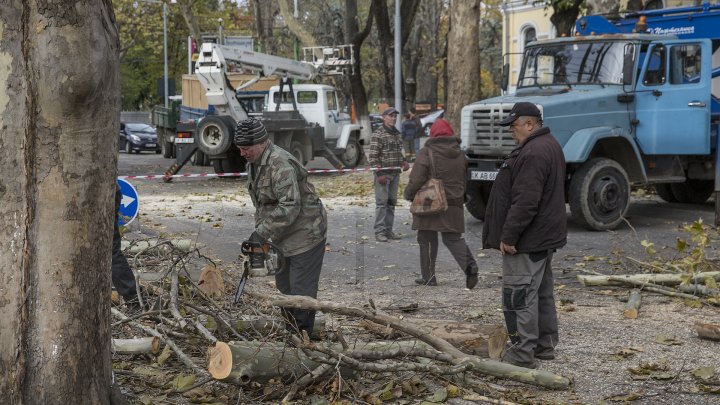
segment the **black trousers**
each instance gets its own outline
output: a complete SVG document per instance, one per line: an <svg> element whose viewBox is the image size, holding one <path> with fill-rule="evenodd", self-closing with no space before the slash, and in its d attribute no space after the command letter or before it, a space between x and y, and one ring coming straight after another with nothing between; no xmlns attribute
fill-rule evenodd
<svg viewBox="0 0 720 405"><path fill-rule="evenodd" d="M297 295L317 298L317 294L320 274L324 257L326 240L324 239L307 252L285 258L284 266L275 274L276 286L281 293L288 295ZM307 331L308 337L312 335L315 318L315 311L296 309L283 309L283 313L290 328L296 331Z"/></svg>
<svg viewBox="0 0 720 405"><path fill-rule="evenodd" d="M438 252L438 232L430 230L418 230L417 239L420 249L420 259L421 271L423 280L428 281L435 277L435 265ZM448 249L466 276L472 274L476 274L478 270L477 264L461 233L447 232L442 232L442 239L443 243Z"/></svg>
<svg viewBox="0 0 720 405"><path fill-rule="evenodd" d="M123 298L126 302L136 298L137 294L135 277L130 267L128 262L121 249L121 236L119 230L119 226L116 219L114 222L114 229L112 247L112 263L111 267L112 279L112 283L116 290ZM115 214L117 218L121 196L119 200L120 189L116 187L116 199Z"/></svg>

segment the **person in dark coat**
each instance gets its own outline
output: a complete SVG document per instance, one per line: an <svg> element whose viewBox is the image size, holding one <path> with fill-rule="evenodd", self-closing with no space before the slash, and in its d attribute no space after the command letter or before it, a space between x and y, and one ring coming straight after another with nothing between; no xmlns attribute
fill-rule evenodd
<svg viewBox="0 0 720 405"><path fill-rule="evenodd" d="M449 123L443 119L438 119L431 128L430 137L418 154L410 175L409 182L404 191L404 199L412 201L418 191L431 176L443 181L448 207L445 212L421 216L413 214L412 230L417 230L417 238L420 248L420 261L422 278L415 280L418 284L436 286L437 282L435 272L435 268L438 249L438 231L442 236L443 244L447 247L466 276L466 287L471 290L478 282L478 266L462 235L465 229L464 211L465 179L467 168L467 161L459 146L460 142Z"/></svg>
<svg viewBox="0 0 720 405"><path fill-rule="evenodd" d="M119 212L122 199L122 194L119 187L116 184L114 226L112 246L112 260L111 265L112 283L118 293L122 296L128 311L133 313L145 309L141 307L139 302L135 277L126 258L121 249L121 242L122 238L119 230L119 226L117 218Z"/></svg>
<svg viewBox="0 0 720 405"><path fill-rule="evenodd" d="M490 193L483 230L483 248L493 248L501 251L503 264L502 275L502 298L503 310L510 341L502 361L528 368L537 368L535 359L552 360L555 356L554 350L558 342L558 324L553 293L553 279L551 263L554 251L566 244L567 232L564 184L566 166L562 149L547 127L543 127L541 112L533 103L521 102L515 104L508 116L500 122L500 126L508 126L517 146L506 158L499 171Z"/></svg>

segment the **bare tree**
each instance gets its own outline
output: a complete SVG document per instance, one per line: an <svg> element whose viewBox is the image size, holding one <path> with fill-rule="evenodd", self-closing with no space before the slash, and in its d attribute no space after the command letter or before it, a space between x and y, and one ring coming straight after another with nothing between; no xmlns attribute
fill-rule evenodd
<svg viewBox="0 0 720 405"><path fill-rule="evenodd" d="M369 117L367 94L362 78L361 47L368 36L372 27L375 3L372 3L362 32L360 29L357 0L345 0L345 41L353 45L354 61L353 73L349 77L356 114L364 131L371 131L371 125Z"/></svg>
<svg viewBox="0 0 720 405"><path fill-rule="evenodd" d="M480 98L480 69L478 44L480 7L480 0L452 0L450 7L450 28L448 36L447 72L448 76L447 89L447 107L445 116L455 128L459 130L460 114L462 107Z"/></svg>
<svg viewBox="0 0 720 405"><path fill-rule="evenodd" d="M110 258L119 115L118 35L111 1L69 0L7 0L0 3L0 112L2 119L0 157L0 395L4 404L64 404L79 403L108 404L110 400L111 372L110 339Z"/></svg>
<svg viewBox="0 0 720 405"><path fill-rule="evenodd" d="M555 26L558 36L570 36L580 11L581 6L583 5L585 0L553 0L549 2L553 9L553 13L550 19L553 25Z"/></svg>

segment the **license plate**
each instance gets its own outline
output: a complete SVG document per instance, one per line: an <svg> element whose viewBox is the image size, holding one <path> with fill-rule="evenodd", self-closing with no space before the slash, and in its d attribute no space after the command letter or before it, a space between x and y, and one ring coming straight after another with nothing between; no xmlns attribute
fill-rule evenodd
<svg viewBox="0 0 720 405"><path fill-rule="evenodd" d="M494 181L496 178L498 172L492 171L493 172L483 171L471 171L471 180L475 180Z"/></svg>
<svg viewBox="0 0 720 405"><path fill-rule="evenodd" d="M174 143L178 144L179 143L190 144L194 143L194 138L175 138L175 139Z"/></svg>
<svg viewBox="0 0 720 405"><path fill-rule="evenodd" d="M156 147L156 144L154 143L148 143L147 142L146 147L154 147L152 148Z"/></svg>

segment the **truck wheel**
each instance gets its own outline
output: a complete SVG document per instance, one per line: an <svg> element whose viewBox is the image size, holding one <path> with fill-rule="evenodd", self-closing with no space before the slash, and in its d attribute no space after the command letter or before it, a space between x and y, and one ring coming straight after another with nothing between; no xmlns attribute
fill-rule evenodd
<svg viewBox="0 0 720 405"><path fill-rule="evenodd" d="M672 191L670 183L659 183L654 185L657 195L663 200L667 202L673 203L678 201Z"/></svg>
<svg viewBox="0 0 720 405"><path fill-rule="evenodd" d="M569 198L571 214L572 219L584 227L591 230L606 230L613 229L621 223L629 206L630 187L628 177L624 169L615 161L605 158L596 158L585 163L573 176L570 183Z"/></svg>
<svg viewBox="0 0 720 405"><path fill-rule="evenodd" d="M290 146L289 152L303 165L307 164L308 160L306 159L305 158L302 145L298 142L297 141L293 141Z"/></svg>
<svg viewBox="0 0 720 405"><path fill-rule="evenodd" d="M714 180L704 180L688 179L682 183L672 183L670 186L672 193L678 202L696 204L701 204L707 201L714 191Z"/></svg>
<svg viewBox="0 0 720 405"><path fill-rule="evenodd" d="M345 149L341 155L340 154L340 159L346 168L352 168L356 167L359 163L362 155L362 149L357 139L355 136L351 136L347 144Z"/></svg>
<svg viewBox="0 0 720 405"><path fill-rule="evenodd" d="M246 171L246 160L238 153L229 153L227 158L221 159L216 159L212 160L213 170L214 168L215 173L240 173Z"/></svg>
<svg viewBox="0 0 720 405"><path fill-rule="evenodd" d="M172 158L173 156L173 150L174 144L170 142L168 142L165 136L163 134L161 146L162 144L162 153L164 158Z"/></svg>
<svg viewBox="0 0 720 405"><path fill-rule="evenodd" d="M490 193L493 183L489 182L467 182L466 192L469 198L465 205L469 213L475 218L479 220L484 220L488 200L489 200Z"/></svg>
<svg viewBox="0 0 720 405"><path fill-rule="evenodd" d="M191 159L191 164L194 166L203 166L204 161L206 156L202 151L198 150L193 154L193 155Z"/></svg>
<svg viewBox="0 0 720 405"><path fill-rule="evenodd" d="M211 156L225 153L231 146L233 142L234 125L234 121L231 117L223 116L207 116L202 119L198 128L196 138L200 151Z"/></svg>

